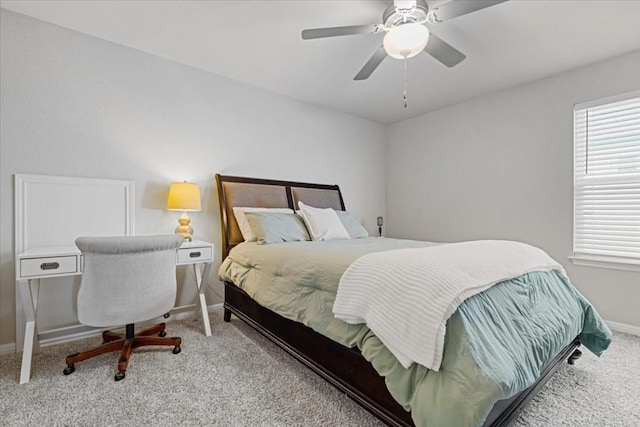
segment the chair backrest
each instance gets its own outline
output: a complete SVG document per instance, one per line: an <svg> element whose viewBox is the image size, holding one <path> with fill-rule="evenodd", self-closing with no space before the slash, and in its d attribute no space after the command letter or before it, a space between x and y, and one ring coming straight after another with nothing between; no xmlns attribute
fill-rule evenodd
<svg viewBox="0 0 640 427"><path fill-rule="evenodd" d="M82 324L101 327L129 324L149 320L168 312L175 305L176 291L176 249L185 241L181 235L159 235L157 236L79 237L76 241L76 245L83 254L83 273L77 300L78 318Z"/></svg>

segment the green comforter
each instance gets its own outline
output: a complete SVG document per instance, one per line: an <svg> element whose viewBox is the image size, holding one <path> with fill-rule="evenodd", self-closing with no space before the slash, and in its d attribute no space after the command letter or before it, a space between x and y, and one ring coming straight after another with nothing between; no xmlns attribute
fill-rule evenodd
<svg viewBox="0 0 640 427"><path fill-rule="evenodd" d="M235 283L260 304L291 320L297 321L348 347L357 346L365 357L385 379L391 395L411 413L416 426L480 426L495 402L518 392L532 384L550 359L578 335L587 348L598 354L608 347L610 332L591 305L560 275L554 272L536 272L497 284L488 290L465 301L449 320L442 368L436 372L415 364L406 370L365 325L350 325L334 318L332 308L339 280L345 269L360 256L371 252L411 247L425 247L434 243L392 239L367 238L346 241L298 242L263 245L245 242L234 248L219 269L221 279Z"/></svg>

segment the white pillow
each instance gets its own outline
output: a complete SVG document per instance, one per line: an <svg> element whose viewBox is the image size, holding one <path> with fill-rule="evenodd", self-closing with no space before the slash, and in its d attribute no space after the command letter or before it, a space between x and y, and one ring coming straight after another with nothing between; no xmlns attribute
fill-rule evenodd
<svg viewBox="0 0 640 427"><path fill-rule="evenodd" d="M340 239L352 239L335 211L329 207L325 209L310 207L299 201L298 204L302 214L305 223L311 236L314 241Z"/></svg>
<svg viewBox="0 0 640 427"><path fill-rule="evenodd" d="M286 208L269 208L247 207L233 207L233 211L241 233L245 241L250 242L258 240L253 233L246 217L245 212L262 212L285 213L294 213L292 209Z"/></svg>

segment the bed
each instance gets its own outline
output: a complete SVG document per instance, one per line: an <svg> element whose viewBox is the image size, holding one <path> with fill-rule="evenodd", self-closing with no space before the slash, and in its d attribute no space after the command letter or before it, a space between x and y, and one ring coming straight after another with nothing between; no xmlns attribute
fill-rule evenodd
<svg viewBox="0 0 640 427"><path fill-rule="evenodd" d="M357 347L348 347L299 322L287 318L263 306L227 277L224 281L225 292L224 311L224 321L229 322L232 314L250 325L387 424L394 426L414 426L414 421L410 413L394 399L388 389L384 379ZM311 206L323 208L329 207L339 211L346 210L339 186L216 175L221 218L223 259L227 258L232 249L242 243L243 239L233 212L233 207L294 208L301 202ZM537 379L531 386L507 399L496 401L482 425L491 426L504 426L514 419L518 412L540 389L563 362L568 361L571 365L581 354L577 337L549 360Z"/></svg>

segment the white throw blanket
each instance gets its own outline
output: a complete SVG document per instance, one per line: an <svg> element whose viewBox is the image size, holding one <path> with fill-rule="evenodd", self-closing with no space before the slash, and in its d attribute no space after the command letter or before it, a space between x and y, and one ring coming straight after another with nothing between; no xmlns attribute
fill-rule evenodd
<svg viewBox="0 0 640 427"><path fill-rule="evenodd" d="M422 248L402 249L367 254L356 260L343 274L340 281L333 309L336 318L352 324L365 323L407 369L413 361L437 372L440 368L442 361L447 320L464 300L487 289L496 283L523 275L529 272L557 270L566 275L562 266L540 249L520 242L484 240L446 244Z"/></svg>

